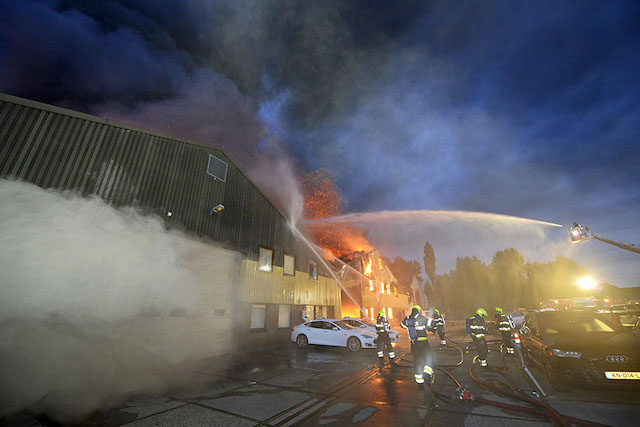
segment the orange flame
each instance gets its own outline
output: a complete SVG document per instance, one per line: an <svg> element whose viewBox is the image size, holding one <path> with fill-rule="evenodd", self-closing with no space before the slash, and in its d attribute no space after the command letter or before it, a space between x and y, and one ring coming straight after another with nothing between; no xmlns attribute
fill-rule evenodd
<svg viewBox="0 0 640 427"><path fill-rule="evenodd" d="M364 275L368 276L366 277L371 277L372 271L372 259L370 258L367 265L364 269Z"/></svg>
<svg viewBox="0 0 640 427"><path fill-rule="evenodd" d="M305 174L301 179L304 191L304 198L305 218L312 219L336 216L341 214L342 199L334 175L326 169L320 169ZM336 257L359 251L372 251L373 247L367 238L365 230L344 223L323 223L307 225L307 229L313 241Z"/></svg>

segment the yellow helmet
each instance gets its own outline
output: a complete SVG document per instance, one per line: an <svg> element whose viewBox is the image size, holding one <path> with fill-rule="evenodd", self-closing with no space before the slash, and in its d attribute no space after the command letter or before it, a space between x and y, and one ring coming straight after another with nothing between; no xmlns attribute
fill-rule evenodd
<svg viewBox="0 0 640 427"><path fill-rule="evenodd" d="M416 304L416 305L413 306L412 309L416 309L420 314L422 311L422 310L420 306Z"/></svg>
<svg viewBox="0 0 640 427"><path fill-rule="evenodd" d="M504 313L503 312L502 308L498 307L496 307L495 310L496 313L500 314Z"/></svg>
<svg viewBox="0 0 640 427"><path fill-rule="evenodd" d="M486 309L480 308L476 311L476 314L482 317L486 317L487 315Z"/></svg>
<svg viewBox="0 0 640 427"><path fill-rule="evenodd" d="M386 317L386 315L384 311L382 310L381 309L378 313L378 316L381 316Z"/></svg>

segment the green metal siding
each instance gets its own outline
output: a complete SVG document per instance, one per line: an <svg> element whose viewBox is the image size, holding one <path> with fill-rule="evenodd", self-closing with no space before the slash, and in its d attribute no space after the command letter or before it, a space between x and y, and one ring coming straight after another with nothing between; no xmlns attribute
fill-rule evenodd
<svg viewBox="0 0 640 427"><path fill-rule="evenodd" d="M198 236L206 236L244 254L250 259L258 260L258 245L274 249L274 265L283 266L283 253L295 254L297 270L306 272L309 260L317 261L315 255L293 235L284 216L261 192L253 182L219 149L96 117L0 93L0 177L31 182L41 187L73 191L85 196L96 195L116 206L135 206L145 213L154 213L163 218L168 227L176 227ZM227 182L216 180L206 173L209 153L228 163ZM209 215L210 208L220 203L227 207L221 214ZM319 262L319 274L327 276L327 272Z"/></svg>

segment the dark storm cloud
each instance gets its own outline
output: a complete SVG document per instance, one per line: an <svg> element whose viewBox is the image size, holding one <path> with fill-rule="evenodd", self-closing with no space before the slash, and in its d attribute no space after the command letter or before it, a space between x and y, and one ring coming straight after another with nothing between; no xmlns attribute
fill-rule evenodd
<svg viewBox="0 0 640 427"><path fill-rule="evenodd" d="M408 1L397 4L379 1L183 1L0 1L0 91L105 115L228 148L232 155L243 151L253 160L276 144L302 168L328 168L334 172L352 210L385 209L464 209L497 212L565 223L580 219L601 230L625 230L623 239L640 241L637 213L640 209L639 183L640 87L640 6L633 2L492 2Z"/></svg>

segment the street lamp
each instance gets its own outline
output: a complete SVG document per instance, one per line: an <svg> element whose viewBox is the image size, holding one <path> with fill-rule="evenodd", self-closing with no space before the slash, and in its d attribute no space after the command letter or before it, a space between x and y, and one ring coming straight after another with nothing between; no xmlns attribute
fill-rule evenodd
<svg viewBox="0 0 640 427"><path fill-rule="evenodd" d="M591 289L595 288L596 284L597 284L595 280L591 277L587 276L585 276L578 279L578 284L581 288L586 289Z"/></svg>

